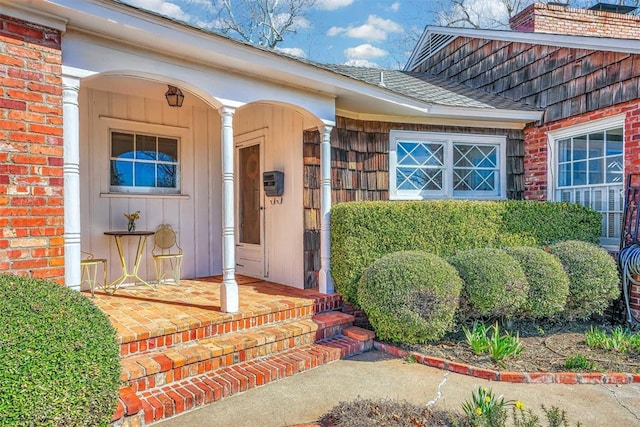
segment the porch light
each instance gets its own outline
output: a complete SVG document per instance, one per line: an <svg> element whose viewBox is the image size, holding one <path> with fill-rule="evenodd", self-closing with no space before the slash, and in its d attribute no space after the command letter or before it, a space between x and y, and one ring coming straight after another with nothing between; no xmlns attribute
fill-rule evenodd
<svg viewBox="0 0 640 427"><path fill-rule="evenodd" d="M172 85L168 85L168 89L166 93L165 92L165 97L169 106L174 107L181 107L183 103L184 99L184 95L180 89Z"/></svg>

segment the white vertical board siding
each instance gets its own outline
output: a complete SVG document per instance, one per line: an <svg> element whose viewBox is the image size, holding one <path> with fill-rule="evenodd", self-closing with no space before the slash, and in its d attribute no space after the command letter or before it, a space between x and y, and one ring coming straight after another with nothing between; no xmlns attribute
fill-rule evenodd
<svg viewBox="0 0 640 427"><path fill-rule="evenodd" d="M184 251L182 276L186 278L221 274L221 212L219 203L221 190L220 141L220 120L217 111L198 101L176 108L169 107L163 99L150 99L139 96L118 94L86 88L81 91L81 148L80 152L82 249L109 259L109 281L121 275L121 268L113 237L102 235L106 230L125 230L127 221L123 214L139 210L141 218L137 223L138 230L155 230L159 224L169 223L177 230L180 244ZM129 196L105 197L109 190L109 167L110 145L104 117L179 127L184 132L180 142L180 182L182 195L187 197ZM153 236L149 236L146 251L139 272L140 276L149 280L155 280L155 270L151 253L153 246ZM123 238L126 254L135 254L137 238Z"/></svg>
<svg viewBox="0 0 640 427"><path fill-rule="evenodd" d="M303 166L303 116L292 109L274 105L262 104L253 104L239 110L234 118L234 134L239 135L266 128L266 136L263 150L265 171L276 170L283 171L285 176L284 194L281 204L271 204L272 198L264 198L265 218L265 275L268 271L268 280L300 288L304 288L303 259Z"/></svg>

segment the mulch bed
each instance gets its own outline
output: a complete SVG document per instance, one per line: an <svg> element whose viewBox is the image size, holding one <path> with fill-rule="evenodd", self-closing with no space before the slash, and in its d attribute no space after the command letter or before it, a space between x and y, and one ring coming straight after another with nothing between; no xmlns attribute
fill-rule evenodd
<svg viewBox="0 0 640 427"><path fill-rule="evenodd" d="M488 354L476 356L466 342L463 333L459 331L446 337L438 343L423 345L405 345L403 348L430 356L437 357L478 367L495 370L529 372L566 372L565 362L567 357L581 355L596 364L593 372L607 372L640 373L640 357L639 353L631 352L626 354L588 347L585 342L585 332L589 330L591 326L597 326L603 329L611 329L611 325L595 322L576 321L560 324L539 324L528 322L515 323L508 328L512 333L519 332L521 341L524 347L520 355L514 358L508 358L502 361L502 366L491 360Z"/></svg>

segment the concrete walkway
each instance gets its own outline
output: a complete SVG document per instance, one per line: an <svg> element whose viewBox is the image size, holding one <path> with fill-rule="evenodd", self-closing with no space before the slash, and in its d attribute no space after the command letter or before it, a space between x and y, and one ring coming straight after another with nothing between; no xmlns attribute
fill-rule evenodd
<svg viewBox="0 0 640 427"><path fill-rule="evenodd" d="M412 403L424 404L437 398L439 384L441 396L434 407L460 411L461 403L470 398L471 392L480 386L491 388L496 395L504 394L505 400L522 400L526 407L541 415L540 405L556 406L566 411L573 426L578 421L584 426L602 427L607 426L623 427L640 425L640 384L610 385L518 384L494 382L452 373L390 357L379 351L372 351L362 355L339 361L233 396L199 409L156 424L160 427L222 426L277 427L313 422L341 401L350 401L357 397L372 398L404 399Z"/></svg>

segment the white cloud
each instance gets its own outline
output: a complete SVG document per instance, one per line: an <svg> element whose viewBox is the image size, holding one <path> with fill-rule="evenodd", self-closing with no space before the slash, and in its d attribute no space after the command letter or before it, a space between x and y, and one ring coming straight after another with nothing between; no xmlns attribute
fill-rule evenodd
<svg viewBox="0 0 640 427"><path fill-rule="evenodd" d="M353 2L353 0L318 0L315 5L318 9L325 10L334 10L351 5Z"/></svg>
<svg viewBox="0 0 640 427"><path fill-rule="evenodd" d="M190 20L190 15L184 12L180 6L174 3L162 0L128 0L128 3L136 7L152 11L165 16L185 22Z"/></svg>
<svg viewBox="0 0 640 427"><path fill-rule="evenodd" d="M304 50L299 48L281 48L277 47L276 50L290 55L302 58L306 58L306 54Z"/></svg>
<svg viewBox="0 0 640 427"><path fill-rule="evenodd" d="M343 65L371 68L382 68L379 64L363 59L352 59L343 63Z"/></svg>
<svg viewBox="0 0 640 427"><path fill-rule="evenodd" d="M397 12L399 10L400 6L400 2L396 1L390 7L391 10L395 12Z"/></svg>
<svg viewBox="0 0 640 427"><path fill-rule="evenodd" d="M400 33L403 31L403 27L399 24L391 20L382 18L375 15L369 15L366 23L360 26L356 27L351 26L347 27L331 27L327 32L327 36L334 36L344 34L348 36L348 37L361 39L369 41L382 41L386 40L389 33Z"/></svg>
<svg viewBox="0 0 640 427"><path fill-rule="evenodd" d="M367 60L370 59L383 57L389 54L388 52L382 49L375 47L370 44L363 44L358 46L350 48L345 49L344 53L346 57L352 60L359 59L363 59Z"/></svg>

